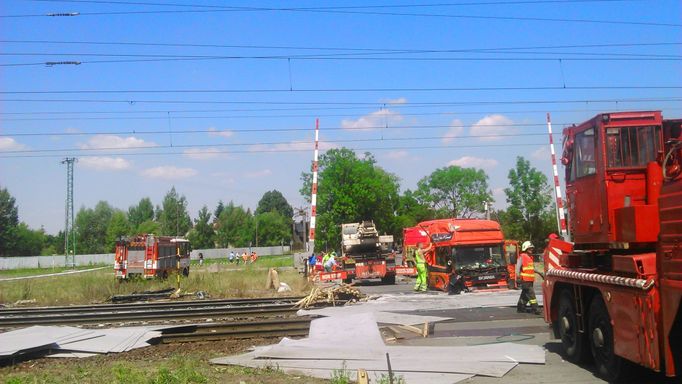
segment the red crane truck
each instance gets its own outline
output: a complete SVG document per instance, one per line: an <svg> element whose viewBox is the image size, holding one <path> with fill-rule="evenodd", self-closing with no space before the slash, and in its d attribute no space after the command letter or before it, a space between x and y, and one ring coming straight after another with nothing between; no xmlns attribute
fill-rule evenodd
<svg viewBox="0 0 682 384"><path fill-rule="evenodd" d="M574 243L552 238L547 246L543 287L545 320L551 324L554 336L561 339L567 358L573 362L593 360L598 375L610 381L621 380L633 363L672 376L680 375L682 368L682 195L682 149L680 120L664 120L660 111L602 113L579 125L565 128L562 162L565 166L566 189L569 225Z"/></svg>

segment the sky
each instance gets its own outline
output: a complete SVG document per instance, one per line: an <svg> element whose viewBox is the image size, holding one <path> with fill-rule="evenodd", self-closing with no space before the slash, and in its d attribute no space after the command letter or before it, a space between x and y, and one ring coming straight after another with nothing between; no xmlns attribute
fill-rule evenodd
<svg viewBox="0 0 682 384"><path fill-rule="evenodd" d="M74 207L93 207L101 199L124 211L146 196L158 205L173 185L187 199L192 218L204 204L212 211L221 200L254 209L265 191L280 190L293 207L307 207L300 193L301 173L311 168L315 120L319 118L322 151L343 146L374 155L379 166L400 177L401 190L415 189L419 179L448 164L485 169L497 209L506 207L504 188L508 186L507 174L521 155L552 181L546 118L551 113L557 152L561 153L561 128L584 121L599 113L626 110L661 110L666 118L681 118L682 3L678 0L608 1L469 0L451 1L220 1L216 0L44 1L0 1L0 188L7 188L16 199L20 221L54 234L63 229L66 185L65 157L77 157L74 178Z"/></svg>

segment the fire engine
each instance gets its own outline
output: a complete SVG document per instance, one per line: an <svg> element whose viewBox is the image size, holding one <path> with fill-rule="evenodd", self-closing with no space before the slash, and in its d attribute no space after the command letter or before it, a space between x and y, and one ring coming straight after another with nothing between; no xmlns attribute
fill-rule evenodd
<svg viewBox="0 0 682 384"><path fill-rule="evenodd" d="M147 279L157 277L165 279L172 273L181 273L185 276L189 276L190 260L190 244L188 240L181 238L165 236L156 236L152 234L145 234L119 240L116 245L114 269L117 279L126 279L134 277L139 277Z"/></svg>
<svg viewBox="0 0 682 384"><path fill-rule="evenodd" d="M418 224L429 236L430 243L435 248L427 254L428 274L428 287L435 289L447 291L452 268L462 278L467 288L507 288L509 276L508 266L512 261L507 259L509 253L506 246L514 244L505 242L499 223L490 220L474 219L451 219L429 220Z"/></svg>
<svg viewBox="0 0 682 384"><path fill-rule="evenodd" d="M664 120L660 111L602 113L583 123L563 129L563 148L569 228L574 242L551 239L546 250L545 271L546 279L543 283L545 321L551 324L554 336L561 339L568 359L573 362L593 360L598 375L610 381L620 380L634 363L656 371L663 371L669 376L679 375L682 368L682 192L682 148L680 120Z"/></svg>

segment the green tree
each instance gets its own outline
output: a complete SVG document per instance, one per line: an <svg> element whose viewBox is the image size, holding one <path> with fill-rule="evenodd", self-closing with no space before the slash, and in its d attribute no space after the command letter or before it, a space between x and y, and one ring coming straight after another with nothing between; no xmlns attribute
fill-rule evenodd
<svg viewBox="0 0 682 384"><path fill-rule="evenodd" d="M64 254L64 231L59 231L57 235L45 234L45 241L43 247L41 251L41 255L49 255Z"/></svg>
<svg viewBox="0 0 682 384"><path fill-rule="evenodd" d="M254 241L253 218L249 210L244 210L243 206L235 206L231 201L224 209L219 218L216 233L216 239L220 247L245 247L250 245Z"/></svg>
<svg viewBox="0 0 682 384"><path fill-rule="evenodd" d="M187 202L185 197L180 195L176 192L175 187L173 187L165 196L162 204L162 208L159 214L159 221L162 235L172 235L181 236L187 233L191 227L192 222L187 211Z"/></svg>
<svg viewBox="0 0 682 384"><path fill-rule="evenodd" d="M397 228L406 228L415 226L417 223L432 219L434 214L428 206L419 202L414 193L410 190L406 190L399 198L399 202L397 211L396 224ZM397 245L402 242L402 231L394 232L394 239Z"/></svg>
<svg viewBox="0 0 682 384"><path fill-rule="evenodd" d="M381 233L395 233L400 230L395 219L395 213L398 206L399 188L398 178L379 167L371 154L367 153L359 159L353 151L347 148L331 149L320 157L318 179L316 241L316 250L327 248L338 249L341 240L340 224L372 219ZM303 185L299 193L310 202L311 181L311 173L303 173L301 177Z"/></svg>
<svg viewBox="0 0 682 384"><path fill-rule="evenodd" d="M210 221L211 217L211 214L205 204L198 213L198 217L195 220L194 228L189 233L188 237L194 249L202 249L213 248L215 245L215 232Z"/></svg>
<svg viewBox="0 0 682 384"><path fill-rule="evenodd" d="M488 177L483 170L472 168L464 168L454 165L435 170L432 174L418 181L418 188L415 194L419 201L429 206L435 211L435 215L439 217L468 218L484 211L484 203L494 201L488 186Z"/></svg>
<svg viewBox="0 0 682 384"><path fill-rule="evenodd" d="M0 256L6 256L10 254L15 243L15 232L19 223L18 218L18 209L14 198L5 187L0 190Z"/></svg>
<svg viewBox="0 0 682 384"><path fill-rule="evenodd" d="M145 197L140 200L138 204L133 206L129 207L128 212L128 219L132 232L136 232L140 224L147 221L154 220L154 207L149 197Z"/></svg>
<svg viewBox="0 0 682 384"><path fill-rule="evenodd" d="M137 228L136 234L160 234L161 232L161 228L159 223L153 220L148 220L139 224Z"/></svg>
<svg viewBox="0 0 682 384"><path fill-rule="evenodd" d="M214 221L215 222L217 221L221 214L224 209L224 204L222 200L220 200L213 213Z"/></svg>
<svg viewBox="0 0 682 384"><path fill-rule="evenodd" d="M289 244L292 234L291 218L284 216L278 212L273 210L274 211L265 212L255 216L255 228L257 239L256 244L260 246L271 246L280 245L284 240L284 243Z"/></svg>
<svg viewBox="0 0 682 384"><path fill-rule="evenodd" d="M505 188L506 200L509 205L507 210L500 213L500 221L507 237L522 240L532 240L538 247L552 230L552 223L554 219L554 213L551 206L552 194L546 176L535 168L530 166L530 162L521 157L517 157L516 166L508 172L508 176L510 188Z"/></svg>
<svg viewBox="0 0 682 384"><path fill-rule="evenodd" d="M115 210L105 201L99 201L94 209L81 207L76 216L75 221L75 229L77 234L76 247L77 252L81 254L88 253L106 253L107 249L106 242L107 229Z"/></svg>
<svg viewBox="0 0 682 384"><path fill-rule="evenodd" d="M28 227L28 225L22 222L16 227L15 236L16 241L12 254L15 256L31 256L40 255L41 251L46 240L46 236L42 230L33 230Z"/></svg>
<svg viewBox="0 0 682 384"><path fill-rule="evenodd" d="M276 190L272 190L265 193L260 200L256 209L255 214L259 215L263 213L274 211L279 213L282 216L286 218L293 218L293 209L288 202L280 192Z"/></svg>
<svg viewBox="0 0 682 384"><path fill-rule="evenodd" d="M107 228L106 239L106 243L107 251L112 252L115 250L115 246L116 242L120 237L131 233L131 226L126 215L123 211L119 210L115 210L112 215L112 217Z"/></svg>

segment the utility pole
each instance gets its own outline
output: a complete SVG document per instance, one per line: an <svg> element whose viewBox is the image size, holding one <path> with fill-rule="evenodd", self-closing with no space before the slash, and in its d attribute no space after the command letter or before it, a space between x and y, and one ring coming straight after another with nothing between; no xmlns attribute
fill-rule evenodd
<svg viewBox="0 0 682 384"><path fill-rule="evenodd" d="M77 159L72 157L72 158L67 157L60 162L67 165L67 190L65 214L65 227L64 231L65 241L65 263L66 267L75 267L76 241L74 226L74 215L73 192L73 167Z"/></svg>

